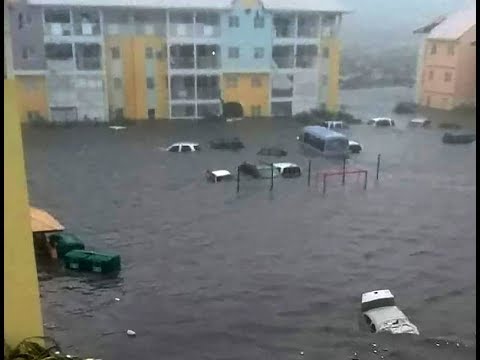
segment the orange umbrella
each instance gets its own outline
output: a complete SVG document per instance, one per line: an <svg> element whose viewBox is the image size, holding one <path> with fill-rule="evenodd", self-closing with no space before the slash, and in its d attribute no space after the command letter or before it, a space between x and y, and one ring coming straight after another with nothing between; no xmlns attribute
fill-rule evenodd
<svg viewBox="0 0 480 360"><path fill-rule="evenodd" d="M44 232L61 231L65 229L54 217L44 210L33 207L30 207L31 224L32 232Z"/></svg>

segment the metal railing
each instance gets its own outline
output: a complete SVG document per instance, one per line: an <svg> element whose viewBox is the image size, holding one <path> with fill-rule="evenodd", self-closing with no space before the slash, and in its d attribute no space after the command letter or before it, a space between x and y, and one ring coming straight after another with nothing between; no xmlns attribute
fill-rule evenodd
<svg viewBox="0 0 480 360"><path fill-rule="evenodd" d="M291 56L273 56L273 59L278 68L293 68L294 66L294 59L293 55Z"/></svg>
<svg viewBox="0 0 480 360"><path fill-rule="evenodd" d="M220 67L220 57L218 56L197 56L197 68L202 69L216 69Z"/></svg>
<svg viewBox="0 0 480 360"><path fill-rule="evenodd" d="M191 57L171 57L170 60L170 67L174 69L192 69L195 67L194 60L193 56Z"/></svg>

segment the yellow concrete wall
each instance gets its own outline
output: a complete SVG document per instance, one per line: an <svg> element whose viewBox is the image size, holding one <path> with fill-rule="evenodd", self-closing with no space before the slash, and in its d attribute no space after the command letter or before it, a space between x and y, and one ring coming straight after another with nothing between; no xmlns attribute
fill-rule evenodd
<svg viewBox="0 0 480 360"><path fill-rule="evenodd" d="M245 117L252 116L251 109L252 106L261 106L261 116L270 116L270 82L268 74L250 74L231 73L223 75L222 80L223 100L226 102L238 102L242 105ZM227 87L227 83L226 78L229 76L236 76L238 79L238 86L234 88L230 87ZM251 80L253 76L257 76L261 78L262 86L260 87L252 87Z"/></svg>
<svg viewBox="0 0 480 360"><path fill-rule="evenodd" d="M43 336L42 319L37 275L29 213L27 188L20 125L20 107L18 103L18 89L15 80L4 80L4 335L7 343L14 346L20 341L29 336Z"/></svg>
<svg viewBox="0 0 480 360"><path fill-rule="evenodd" d="M339 107L339 90L340 56L340 41L335 38L326 39L326 45L329 49L328 68L328 78L327 93L326 106L328 110L333 111L338 111Z"/></svg>
<svg viewBox="0 0 480 360"><path fill-rule="evenodd" d="M14 77L17 81L19 96L20 113L21 121L24 122L28 119L28 111L35 111L45 118L48 118L48 100L46 86L45 77L41 76L18 76Z"/></svg>
<svg viewBox="0 0 480 360"><path fill-rule="evenodd" d="M155 66L155 88L157 93L156 118L164 118L168 117L168 91L166 79L168 72L166 52L166 39L151 35L134 37L126 36L111 36L106 39L107 49L107 75L109 78L109 95L110 99L113 86L113 79L110 70L111 66L111 53L110 48L117 45L120 49L123 72L124 104L124 114L126 118L141 120L147 118L147 94L145 60L145 47L152 47L155 55L157 51L161 50L165 54L161 59L157 59L154 55Z"/></svg>

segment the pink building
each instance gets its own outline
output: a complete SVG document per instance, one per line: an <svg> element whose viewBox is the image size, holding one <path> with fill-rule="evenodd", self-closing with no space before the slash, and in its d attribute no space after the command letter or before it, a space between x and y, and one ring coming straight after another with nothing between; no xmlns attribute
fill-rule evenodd
<svg viewBox="0 0 480 360"><path fill-rule="evenodd" d="M476 107L476 7L460 11L446 17L441 17L414 32L418 34L424 34L424 40L419 51L417 66L417 87L416 102L423 106L447 110L463 105Z"/></svg>

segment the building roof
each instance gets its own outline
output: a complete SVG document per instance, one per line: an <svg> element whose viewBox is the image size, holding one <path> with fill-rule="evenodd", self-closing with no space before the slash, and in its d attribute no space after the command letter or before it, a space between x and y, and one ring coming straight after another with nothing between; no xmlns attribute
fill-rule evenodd
<svg viewBox="0 0 480 360"><path fill-rule="evenodd" d="M226 10L232 8L233 0L28 0L28 4L43 6L84 6L107 7L127 7L150 8L191 9L199 9ZM294 1L288 0L263 0L263 4L266 9L276 11L303 11L326 12L350 12L337 0L298 0Z"/></svg>
<svg viewBox="0 0 480 360"><path fill-rule="evenodd" d="M459 11L447 16L442 16L437 18L430 23L414 31L414 33L428 33L427 39L444 40L456 40L462 36L467 31L476 24L476 6L473 6Z"/></svg>

